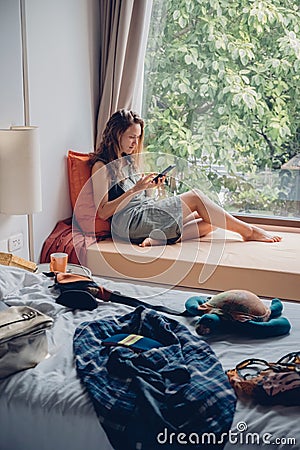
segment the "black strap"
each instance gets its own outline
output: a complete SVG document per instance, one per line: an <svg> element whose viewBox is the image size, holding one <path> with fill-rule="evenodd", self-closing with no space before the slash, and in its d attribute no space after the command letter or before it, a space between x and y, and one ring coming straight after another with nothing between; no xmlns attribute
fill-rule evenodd
<svg viewBox="0 0 300 450"><path fill-rule="evenodd" d="M113 292L103 287L98 285L91 279L62 284L57 282L53 285L61 291L61 296L56 301L61 304L70 307L82 309L93 309L96 307L96 303L91 302L91 298L84 294L84 292L89 294L91 296L102 299L104 301L109 301L133 307L143 306L154 310L172 315L189 317L192 316L189 312L185 310L181 312L172 309L161 305L153 305L131 297L126 296L116 291ZM55 273L51 272L43 272L46 276L51 277L55 276ZM67 293L71 291L71 294Z"/></svg>
<svg viewBox="0 0 300 450"><path fill-rule="evenodd" d="M114 291L115 292L112 292L110 297L110 301L117 303L123 304L134 307L142 306L158 311L170 314L170 315L183 316L190 316L190 313L187 311L180 312L164 306L162 305L153 305L142 301L135 298L128 297L123 295L118 292Z"/></svg>

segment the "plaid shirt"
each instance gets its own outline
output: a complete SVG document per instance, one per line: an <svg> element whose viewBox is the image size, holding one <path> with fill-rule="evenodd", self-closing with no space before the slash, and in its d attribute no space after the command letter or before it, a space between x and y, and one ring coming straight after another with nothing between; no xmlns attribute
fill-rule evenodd
<svg viewBox="0 0 300 450"><path fill-rule="evenodd" d="M170 447L158 444L157 435L166 429L171 433L213 433L220 436L222 432L227 432L230 428L235 410L236 398L221 365L213 351L207 343L191 333L186 326L154 311L141 306L125 316L115 317L82 323L75 331L74 344L77 371L93 400L94 405L100 421L115 449L121 450L146 449L165 449ZM101 343L105 339L118 333L142 335L159 341L164 346L138 353L123 347L106 347ZM172 443L171 450L182 447ZM218 446L205 448L223 448L224 444ZM204 448L193 445L185 448Z"/></svg>

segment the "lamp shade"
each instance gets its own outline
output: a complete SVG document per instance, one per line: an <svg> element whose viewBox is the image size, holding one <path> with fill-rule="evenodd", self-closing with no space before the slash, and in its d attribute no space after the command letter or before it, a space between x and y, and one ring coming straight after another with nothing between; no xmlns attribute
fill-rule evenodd
<svg viewBox="0 0 300 450"><path fill-rule="evenodd" d="M15 126L5 130L0 130L0 212L6 214L12 215L29 214L40 211L42 207L41 194L40 148L39 147L39 130L37 127Z"/></svg>

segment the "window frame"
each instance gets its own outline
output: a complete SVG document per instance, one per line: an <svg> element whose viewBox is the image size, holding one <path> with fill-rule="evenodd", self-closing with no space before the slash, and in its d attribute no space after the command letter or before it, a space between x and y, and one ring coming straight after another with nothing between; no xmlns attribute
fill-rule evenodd
<svg viewBox="0 0 300 450"><path fill-rule="evenodd" d="M274 216L269 216L242 214L234 213L233 216L241 220L250 224L265 225L273 227L288 228L293 228L297 229L298 227L300 233L300 219L294 218L291 219L282 217Z"/></svg>
<svg viewBox="0 0 300 450"><path fill-rule="evenodd" d="M294 217L284 216L274 216L264 215L252 213L250 214L246 212L244 213L234 212L230 211L232 215L248 223L257 224L275 227L294 228L300 228L300 215L298 219L298 214L293 212ZM152 19L150 17L150 24ZM300 208L297 209L300 211ZM143 105L143 100L142 103Z"/></svg>

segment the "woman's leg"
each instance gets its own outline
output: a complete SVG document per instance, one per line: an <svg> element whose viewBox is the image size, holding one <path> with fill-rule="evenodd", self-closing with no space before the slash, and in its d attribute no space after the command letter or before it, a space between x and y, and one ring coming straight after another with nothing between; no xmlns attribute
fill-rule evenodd
<svg viewBox="0 0 300 450"><path fill-rule="evenodd" d="M205 236L216 228L210 224L205 222L201 219L199 219L198 213L188 215L188 220L183 220L183 226L182 235L178 242L185 240L189 240ZM161 241L155 240L149 237L148 237L138 246L142 247L155 246L161 245Z"/></svg>
<svg viewBox="0 0 300 450"><path fill-rule="evenodd" d="M195 211L189 215L188 216L183 218L183 225L190 222L195 220L200 219L200 217L198 213L198 212Z"/></svg>
<svg viewBox="0 0 300 450"><path fill-rule="evenodd" d="M245 241L253 240L267 242L277 242L281 241L281 237L277 235L273 235L262 229L246 223L234 217L210 199L200 191L196 190L192 190L180 195L182 204L183 218L184 225L183 230L182 240L197 238L202 236L204 224L229 230L240 234ZM202 221L196 221L196 226L193 224L185 223L186 218L190 217L192 212L197 212L202 219Z"/></svg>
<svg viewBox="0 0 300 450"><path fill-rule="evenodd" d="M183 224L182 235L180 240L182 241L187 240L204 237L205 236L214 230L217 227L215 227L201 219L197 219L195 220L189 221Z"/></svg>
<svg viewBox="0 0 300 450"><path fill-rule="evenodd" d="M223 228L240 234L245 241L279 242L282 238L277 235L273 235L258 227L246 223L234 217L210 199L200 191L196 190L192 190L180 195L182 205L183 217L183 229L181 241L199 238L204 236L216 228ZM139 245L143 247L154 245L160 245L160 241L155 241L148 237Z"/></svg>

